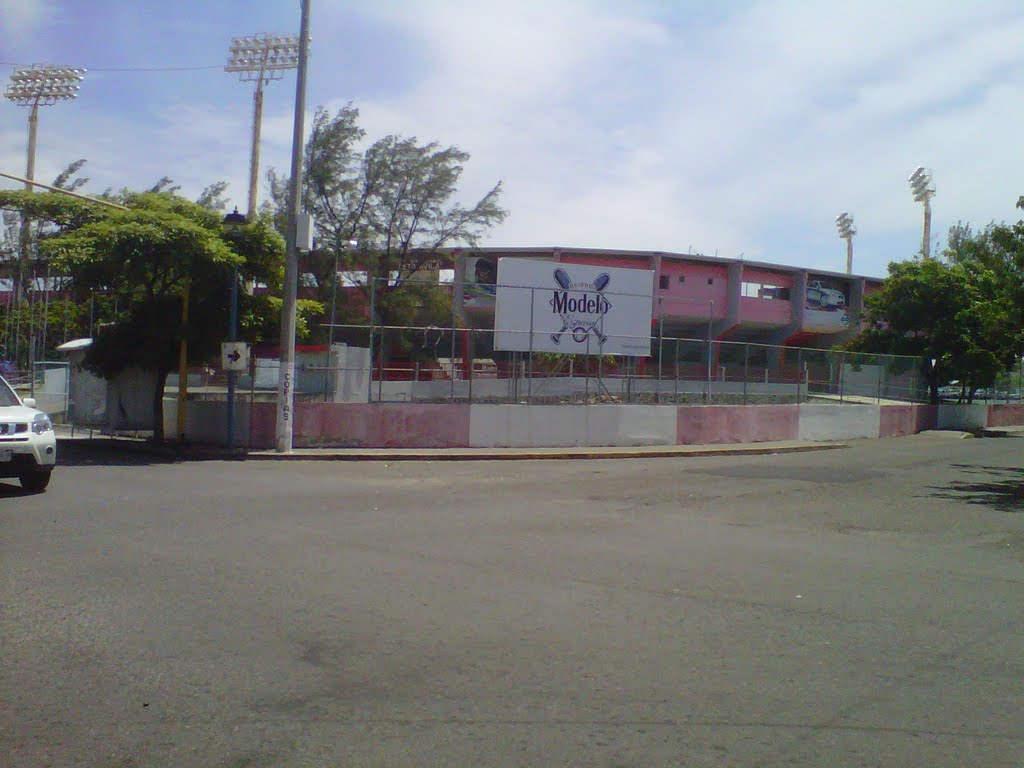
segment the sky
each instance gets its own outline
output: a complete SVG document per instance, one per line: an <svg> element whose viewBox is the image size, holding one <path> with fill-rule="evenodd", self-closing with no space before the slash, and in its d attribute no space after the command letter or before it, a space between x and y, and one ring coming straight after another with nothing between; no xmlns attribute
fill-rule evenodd
<svg viewBox="0 0 1024 768"><path fill-rule="evenodd" d="M906 178L919 165L931 170L934 180L932 242L943 242L951 224L1018 221L1017 201L1024 189L1024 5L1017 0L978 0L974 3L802 0L313 0L307 110L357 105L369 141L393 134L456 145L470 154L459 195L469 205L501 180L507 217L481 244L499 247L586 247L699 253L842 272L847 258L834 218L846 210L856 221L854 272L884 277L888 262L912 258L921 247L922 206L914 201ZM36 62L88 68L78 100L40 109L36 177L49 182L69 161L86 158L87 191L148 187L165 175L193 197L212 181L227 180L232 203L246 209L252 87L223 70L232 37L261 33L296 34L299 23L298 0L175 0L0 0L0 76ZM296 77L289 73L266 89L261 168L288 173ZM0 101L0 172L24 173L28 109Z"/></svg>

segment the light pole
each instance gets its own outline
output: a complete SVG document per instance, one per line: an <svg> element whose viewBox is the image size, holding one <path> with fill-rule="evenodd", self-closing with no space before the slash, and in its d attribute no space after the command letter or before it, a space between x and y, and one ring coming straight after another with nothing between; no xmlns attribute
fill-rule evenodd
<svg viewBox="0 0 1024 768"><path fill-rule="evenodd" d="M35 168L36 143L39 107L52 105L59 101L76 99L79 89L78 83L83 80L86 69L40 64L35 64L27 68L17 69L11 74L4 97L18 105L29 107L26 173L26 190L32 192ZM19 237L21 254L14 279L15 300L19 305L25 300L26 271L32 259L31 239L28 213L22 211ZM29 347L29 368L34 377L35 335L32 331Z"/></svg>
<svg viewBox="0 0 1024 768"><path fill-rule="evenodd" d="M231 281L229 289L229 308L228 341L233 342L237 341L238 327L238 282L239 274L237 265L232 267ZM234 369L227 371L227 436L227 446L229 451L234 449L235 394L237 377L237 373ZM224 218L224 223L233 227L247 224L248 220L245 216L239 213L236 207L232 213L227 214Z"/></svg>
<svg viewBox="0 0 1024 768"><path fill-rule="evenodd" d="M286 249L280 341L280 361L278 391L278 402L275 433L277 452L290 453L292 449L293 425L296 313L298 270L298 253L297 249L298 221L302 208L301 191L303 169L304 119L307 63L308 59L310 0L301 0L301 13L292 148L288 222L286 232Z"/></svg>
<svg viewBox="0 0 1024 768"><path fill-rule="evenodd" d="M935 194L935 189L932 185L931 172L923 167L917 167L908 179L912 189L914 200L923 204L924 210L924 218L922 247L921 252L924 259L930 259L930 245L931 211L930 200Z"/></svg>
<svg viewBox="0 0 1024 768"><path fill-rule="evenodd" d="M252 136L249 179L247 216L249 221L254 221L256 213L263 98L263 88L265 84L282 78L285 71L298 68L299 58L299 38L293 35L271 35L266 33L251 36L234 38L229 49L229 59L224 71L238 73L242 82L254 82Z"/></svg>
<svg viewBox="0 0 1024 768"><path fill-rule="evenodd" d="M840 238L846 240L847 246L847 266L846 270L847 274L852 274L853 258L853 236L857 233L853 226L853 219L848 212L843 212L835 219Z"/></svg>

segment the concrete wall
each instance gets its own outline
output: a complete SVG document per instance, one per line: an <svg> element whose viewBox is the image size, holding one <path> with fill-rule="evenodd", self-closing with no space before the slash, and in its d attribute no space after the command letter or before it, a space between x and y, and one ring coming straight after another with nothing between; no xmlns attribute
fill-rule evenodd
<svg viewBox="0 0 1024 768"><path fill-rule="evenodd" d="M943 404L938 406L937 429L971 430L983 428L987 425L989 406L984 403L967 405Z"/></svg>
<svg viewBox="0 0 1024 768"><path fill-rule="evenodd" d="M292 445L299 447L426 447L434 448L468 447L470 443L470 405L332 403L316 402L296 402ZM276 405L272 403L255 403L253 409L251 448L269 448L275 444Z"/></svg>
<svg viewBox="0 0 1024 768"><path fill-rule="evenodd" d="M877 438L880 434L880 405L840 405L799 405L799 431L798 436L800 440L822 441L861 438Z"/></svg>
<svg viewBox="0 0 1024 768"><path fill-rule="evenodd" d="M922 431L936 428L938 406L920 405L888 405L880 407L880 418L879 437L912 435Z"/></svg>
<svg viewBox="0 0 1024 768"><path fill-rule="evenodd" d="M155 372L130 369L123 372L109 382L106 391L106 405L105 409L108 427L115 430L148 430L154 427L152 412L152 394L156 385L156 376Z"/></svg>
<svg viewBox="0 0 1024 768"><path fill-rule="evenodd" d="M911 405L768 405L760 406L502 405L296 402L293 444L297 447L544 447L715 444L793 440L829 441L908 435L948 423L965 424L985 415L989 406L974 407ZM238 443L257 449L274 447L275 403L254 403L251 442L249 438L248 404L239 404ZM193 441L224 444L224 403L190 401L187 435ZM1000 425L1024 424L1024 406L991 406ZM175 402L166 400L165 416L168 434L173 434Z"/></svg>
<svg viewBox="0 0 1024 768"><path fill-rule="evenodd" d="M192 442L207 444L227 445L227 426L226 403L222 401L209 401L191 400L187 402L186 415L186 438ZM234 438L236 446L245 446L249 428L248 403L236 402L234 425ZM172 437L176 435L177 425L177 398L164 398L163 403L163 419L165 436Z"/></svg>
<svg viewBox="0 0 1024 768"><path fill-rule="evenodd" d="M1024 425L1024 404L1006 404L1002 405L990 405L986 426L992 427Z"/></svg>
<svg viewBox="0 0 1024 768"><path fill-rule="evenodd" d="M677 412L677 444L715 444L774 441L798 439L799 406L768 406L680 406Z"/></svg>
<svg viewBox="0 0 1024 768"><path fill-rule="evenodd" d="M470 446L476 447L622 446L637 445L674 445L676 440L675 408L670 406L606 405L557 406L486 405L472 405L470 424Z"/></svg>

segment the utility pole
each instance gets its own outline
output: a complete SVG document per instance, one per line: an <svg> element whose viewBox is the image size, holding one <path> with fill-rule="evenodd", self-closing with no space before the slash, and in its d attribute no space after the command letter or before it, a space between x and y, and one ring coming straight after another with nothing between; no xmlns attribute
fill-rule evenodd
<svg viewBox="0 0 1024 768"><path fill-rule="evenodd" d="M280 453L290 453L292 449L294 420L294 392L296 309L298 273L297 226L302 205L301 192L303 167L304 121L307 63L308 59L310 0L301 0L301 14L293 134L289 199L289 211L286 235L286 249L280 341L280 361L276 426L276 450Z"/></svg>
<svg viewBox="0 0 1024 768"><path fill-rule="evenodd" d="M274 80L281 79L285 71L297 68L299 63L299 38L293 35L272 35L264 33L251 36L234 38L229 49L229 59L224 71L239 73L240 81L256 83L253 98L253 112L249 177L247 218L251 223L256 216L264 85Z"/></svg>

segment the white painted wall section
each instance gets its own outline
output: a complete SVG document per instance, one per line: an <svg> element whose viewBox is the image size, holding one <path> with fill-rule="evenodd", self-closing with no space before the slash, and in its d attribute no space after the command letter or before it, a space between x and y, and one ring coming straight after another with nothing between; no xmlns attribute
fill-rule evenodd
<svg viewBox="0 0 1024 768"><path fill-rule="evenodd" d="M828 441L858 438L878 438L880 433L880 408L876 405L801 405L799 413L799 440Z"/></svg>
<svg viewBox="0 0 1024 768"><path fill-rule="evenodd" d="M939 405L937 424L938 429L961 430L970 430L983 428L987 427L988 413L988 405L984 403L973 403L969 405L963 404Z"/></svg>
<svg viewBox="0 0 1024 768"><path fill-rule="evenodd" d="M572 406L473 405L470 417L470 446L475 447L552 447L634 445L674 445L676 441L676 408L672 406L611 405Z"/></svg>

